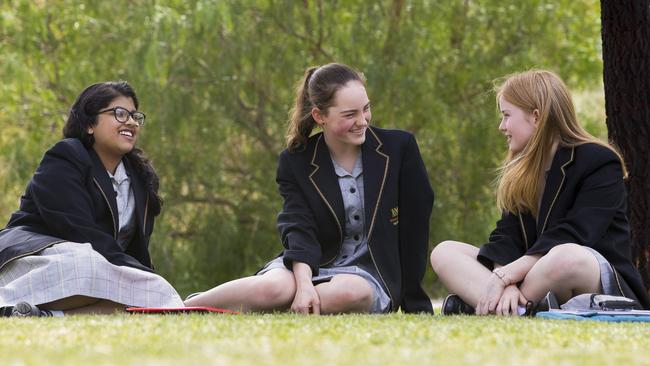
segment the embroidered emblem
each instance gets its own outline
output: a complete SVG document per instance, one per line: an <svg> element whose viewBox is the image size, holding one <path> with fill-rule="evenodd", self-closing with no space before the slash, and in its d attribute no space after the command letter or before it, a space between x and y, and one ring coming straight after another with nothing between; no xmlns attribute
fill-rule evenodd
<svg viewBox="0 0 650 366"><path fill-rule="evenodd" d="M399 208L397 207L395 207L391 209L391 213L390 222L394 225L398 225L399 221Z"/></svg>

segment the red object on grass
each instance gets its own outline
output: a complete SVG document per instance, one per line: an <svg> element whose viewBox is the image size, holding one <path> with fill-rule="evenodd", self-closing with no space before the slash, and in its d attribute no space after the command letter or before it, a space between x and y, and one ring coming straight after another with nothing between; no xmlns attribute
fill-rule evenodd
<svg viewBox="0 0 650 366"><path fill-rule="evenodd" d="M125 310L130 313L153 314L165 314L188 313L219 313L236 314L240 314L239 312L226 309L209 307L130 307Z"/></svg>

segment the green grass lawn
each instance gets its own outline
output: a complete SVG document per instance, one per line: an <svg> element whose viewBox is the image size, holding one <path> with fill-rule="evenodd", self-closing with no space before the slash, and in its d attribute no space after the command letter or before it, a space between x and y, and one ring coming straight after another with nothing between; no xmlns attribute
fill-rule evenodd
<svg viewBox="0 0 650 366"><path fill-rule="evenodd" d="M60 318L0 319L0 365L92 364L147 365L361 365L508 365L608 364L625 365L650 364L650 323L616 323L561 321L488 317L451 317L395 314L389 315L359 315L308 317L290 314L266 315L140 315L84 316Z"/></svg>

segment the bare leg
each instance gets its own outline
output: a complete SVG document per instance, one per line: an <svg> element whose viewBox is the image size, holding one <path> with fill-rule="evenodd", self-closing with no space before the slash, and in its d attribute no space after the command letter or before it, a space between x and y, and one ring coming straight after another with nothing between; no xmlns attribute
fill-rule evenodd
<svg viewBox="0 0 650 366"><path fill-rule="evenodd" d="M538 301L549 291L553 291L562 304L572 297L582 293L601 292L600 271L599 263L593 254L584 247L576 244L563 244L552 248L547 254L540 258L528 273L520 287L522 294L528 299L534 302Z"/></svg>
<svg viewBox="0 0 650 366"><path fill-rule="evenodd" d="M92 314L112 314L123 311L126 306L122 304L116 303L109 300L95 298L79 295L66 298L47 303L38 305L38 308L50 310L59 310L64 311L64 314L69 315Z"/></svg>
<svg viewBox="0 0 650 366"><path fill-rule="evenodd" d="M315 287L320 297L321 310L321 314L358 313L365 313L369 312L373 299L373 289L370 283L362 277L350 274L340 274L335 276L328 282L319 284Z"/></svg>
<svg viewBox="0 0 650 366"><path fill-rule="evenodd" d="M294 298L296 290L295 280L292 272L283 268L277 268L259 276L252 276L238 279L224 283L212 289L185 301L185 306L205 306L223 308L242 312L259 311L285 310L289 308Z"/></svg>
<svg viewBox="0 0 650 366"><path fill-rule="evenodd" d="M477 259L479 249L471 245L465 243L453 241L444 241L436 246L431 254L431 263L434 270L445 287L451 293L459 295L469 306L476 307L480 297L486 287L491 272L481 264Z"/></svg>

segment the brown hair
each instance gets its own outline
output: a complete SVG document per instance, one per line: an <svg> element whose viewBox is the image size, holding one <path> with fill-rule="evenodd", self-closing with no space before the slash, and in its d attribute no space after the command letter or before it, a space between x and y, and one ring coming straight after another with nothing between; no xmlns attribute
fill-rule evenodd
<svg viewBox="0 0 650 366"><path fill-rule="evenodd" d="M311 112L313 108L317 108L325 114L332 105L336 92L350 81L357 81L365 85L365 79L361 73L346 65L337 63L331 63L318 67L310 67L306 69L303 77L297 85L295 104L290 113L290 118L286 138L287 148L291 151L299 150L304 148L310 135L316 123L312 116Z"/></svg>
<svg viewBox="0 0 650 366"><path fill-rule="evenodd" d="M532 70L509 75L495 85L497 105L500 97L531 115L535 109L539 112L538 127L524 148L518 153L509 152L501 167L497 181L497 208L513 213L528 212L536 215L538 210L538 199L542 185L539 178L544 168L544 163L550 159L553 144L558 142L560 146L575 146L587 143L594 143L608 148L615 152L620 158L624 176L626 172L622 156L613 147L591 135L578 123L571 96L566 86L557 74L546 70Z"/></svg>

